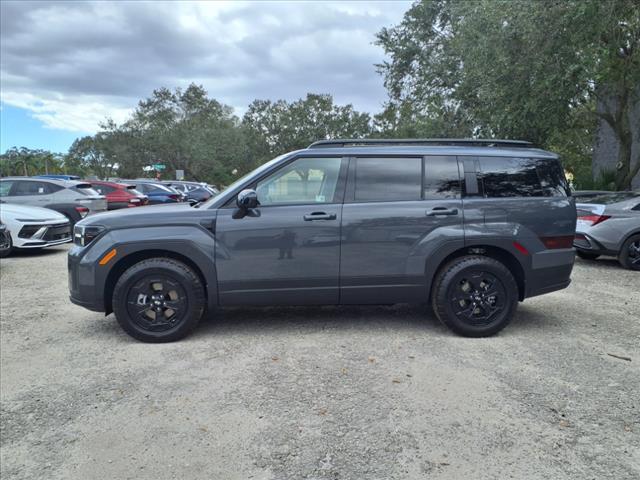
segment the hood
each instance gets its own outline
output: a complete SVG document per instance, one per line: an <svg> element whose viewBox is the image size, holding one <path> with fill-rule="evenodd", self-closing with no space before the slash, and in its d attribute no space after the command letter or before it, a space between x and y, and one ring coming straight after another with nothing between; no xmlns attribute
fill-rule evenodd
<svg viewBox="0 0 640 480"><path fill-rule="evenodd" d="M8 215L23 220L46 221L67 221L67 218L63 215L53 210L45 208L5 203L1 203L0 206L0 213L3 215Z"/></svg>
<svg viewBox="0 0 640 480"><path fill-rule="evenodd" d="M188 224L197 223L199 219L213 219L216 215L216 211L212 209L198 209L190 207L188 203L179 203L175 204L166 204L145 206L127 209L121 209L94 214L88 216L76 224L83 226L98 225L110 228L124 228L165 225L168 224Z"/></svg>

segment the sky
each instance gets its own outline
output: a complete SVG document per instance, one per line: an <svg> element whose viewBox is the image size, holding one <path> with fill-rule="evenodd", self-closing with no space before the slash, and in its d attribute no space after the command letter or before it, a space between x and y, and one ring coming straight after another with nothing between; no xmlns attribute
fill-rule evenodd
<svg viewBox="0 0 640 480"><path fill-rule="evenodd" d="M386 98L382 77L376 73L375 64L384 61L384 51L374 44L376 33L382 28L397 24L411 4L406 1L379 1L181 2L107 1L85 2L48 2L3 0L0 4L0 152L16 145L65 153L75 138L95 133L104 119L125 120L140 99L148 97L157 87L185 87L192 83L202 84L212 97L233 107L240 117L255 98L296 100L309 93L331 93L338 104L352 103L359 111L378 112Z"/></svg>

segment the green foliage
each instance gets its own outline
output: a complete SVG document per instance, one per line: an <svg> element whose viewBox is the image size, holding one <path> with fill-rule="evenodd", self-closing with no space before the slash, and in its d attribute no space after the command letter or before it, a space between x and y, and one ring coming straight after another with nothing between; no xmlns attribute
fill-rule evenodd
<svg viewBox="0 0 640 480"><path fill-rule="evenodd" d="M290 103L284 100L273 101L267 100L256 100L250 104L242 122L251 136L253 148L257 158L262 161L289 151L305 148L316 140L335 138L360 138L368 136L372 133L371 119L369 114L355 111L352 105L336 106L331 95L308 94L305 98Z"/></svg>
<svg viewBox="0 0 640 480"><path fill-rule="evenodd" d="M21 175L31 175L64 173L67 170L64 157L60 154L53 153L45 150L33 150L22 147L21 148L13 147L0 156L0 176Z"/></svg>
<svg viewBox="0 0 640 480"><path fill-rule="evenodd" d="M614 95L624 109L629 107L640 82L640 6L636 0L568 0L564 1L492 0L465 1L443 0L425 0L414 3L399 25L380 31L377 40L390 59L378 66L390 95L388 110L397 112L397 125L416 125L415 119L428 126L427 131L468 132L475 136L527 139L545 148L558 147L570 156L569 163L574 170L586 170L590 162L589 153L584 146L592 143L595 120L584 120L585 114L596 115L596 99L600 91ZM627 120L618 112L604 112L622 146L631 134ZM626 188L632 177L633 164L640 166L640 159L632 159L630 148L621 154L622 170L617 182L618 188ZM439 127L441 118L451 124L446 128Z"/></svg>

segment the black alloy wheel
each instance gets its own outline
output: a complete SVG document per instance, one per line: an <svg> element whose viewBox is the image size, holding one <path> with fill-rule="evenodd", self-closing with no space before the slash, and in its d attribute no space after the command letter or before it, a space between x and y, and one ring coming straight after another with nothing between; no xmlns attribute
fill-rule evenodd
<svg viewBox="0 0 640 480"><path fill-rule="evenodd" d="M118 280L114 289L112 304L118 322L127 333L136 339L147 342L166 342L178 340L189 334L198 323L204 311L206 303L205 290L199 276L193 269L181 262L168 258L152 258L135 264L125 271Z"/></svg>
<svg viewBox="0 0 640 480"><path fill-rule="evenodd" d="M432 305L437 317L449 328L460 335L471 337L481 337L493 335L503 329L513 318L519 298L517 282L511 272L502 262L489 257L473 255L461 257L453 260L443 267L436 276L432 292Z"/></svg>
<svg viewBox="0 0 640 480"><path fill-rule="evenodd" d="M506 291L501 281L494 274L481 270L469 270L459 273L456 279L453 283L450 301L454 314L463 321L472 325L483 326L490 324L493 318L498 315L505 308Z"/></svg>

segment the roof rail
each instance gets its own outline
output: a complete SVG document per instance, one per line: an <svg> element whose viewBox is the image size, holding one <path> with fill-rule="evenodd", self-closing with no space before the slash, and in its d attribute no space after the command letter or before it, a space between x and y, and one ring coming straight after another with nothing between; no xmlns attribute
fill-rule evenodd
<svg viewBox="0 0 640 480"><path fill-rule="evenodd" d="M308 146L309 149L353 146L355 147L364 146L397 146L408 145L406 146L419 145L452 146L475 146L498 147L510 147L529 148L534 146L531 142L519 140L489 139L454 139L434 138L432 139L346 139L324 140L317 141Z"/></svg>

